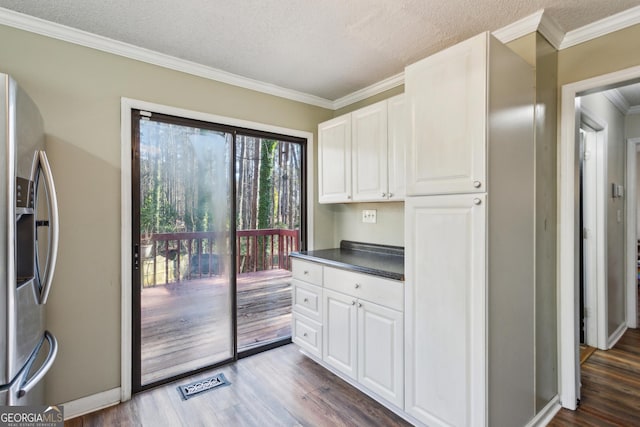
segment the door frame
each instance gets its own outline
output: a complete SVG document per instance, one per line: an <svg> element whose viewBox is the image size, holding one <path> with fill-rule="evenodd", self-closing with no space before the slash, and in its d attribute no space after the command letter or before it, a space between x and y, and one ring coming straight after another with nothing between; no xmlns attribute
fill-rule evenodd
<svg viewBox="0 0 640 427"><path fill-rule="evenodd" d="M627 169L626 178L626 196L625 200L626 206L626 230L625 234L626 256L626 284L627 305L626 312L627 328L638 328L637 318L638 314L638 293L637 240L637 222L638 206L637 193L638 189L636 180L638 172L637 169L640 165L637 162L636 156L640 149L640 138L629 138L627 141L627 160L626 165Z"/></svg>
<svg viewBox="0 0 640 427"><path fill-rule="evenodd" d="M132 162L131 158L132 146L132 130L131 111L136 109L237 127L307 139L306 150L306 177L307 187L306 191L307 203L307 249L312 250L314 246L314 208L315 204L314 157L314 144L313 133L300 130L292 129L239 119L232 118L122 97L121 102L121 376L120 401L130 400L132 393L132 283L131 277L132 261L131 239L132 229L132 222L131 218L132 208L131 174Z"/></svg>
<svg viewBox="0 0 640 427"><path fill-rule="evenodd" d="M576 191L577 185L576 141L575 137L576 121L576 94L613 85L640 78L640 65L611 73L568 84L562 85L560 103L560 118L558 156L558 251L557 259L558 306L558 382L560 401L564 408L575 410L579 396L580 370L578 357L579 345L578 347L579 335L577 318L578 314L576 305L578 288L577 274L576 225L575 218L578 200Z"/></svg>
<svg viewBox="0 0 640 427"><path fill-rule="evenodd" d="M583 192L588 193L593 202L591 207L595 209L591 214L595 216L593 231L593 238L587 240L589 245L596 246L591 248L595 254L595 265L590 269L585 269L585 278L587 282L586 296L588 296L590 312L587 317L587 327L586 344L603 350L607 349L608 333L607 329L608 301L606 284L607 272L606 254L607 244L607 231L606 227L607 221L606 199L607 191L607 169L608 123L602 120L594 113L580 104L579 110L581 115L580 127L587 126L595 138L595 149L593 154L595 158L595 188L588 188L583 185ZM583 218L585 214L583 205Z"/></svg>

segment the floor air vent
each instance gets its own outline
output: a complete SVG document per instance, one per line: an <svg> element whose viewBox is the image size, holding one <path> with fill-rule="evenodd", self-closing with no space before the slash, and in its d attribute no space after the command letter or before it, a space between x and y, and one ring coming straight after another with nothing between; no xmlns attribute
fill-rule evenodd
<svg viewBox="0 0 640 427"><path fill-rule="evenodd" d="M183 400L185 400L222 386L230 385L231 383L225 378L224 374L221 373L214 376L185 385L178 386L177 388Z"/></svg>

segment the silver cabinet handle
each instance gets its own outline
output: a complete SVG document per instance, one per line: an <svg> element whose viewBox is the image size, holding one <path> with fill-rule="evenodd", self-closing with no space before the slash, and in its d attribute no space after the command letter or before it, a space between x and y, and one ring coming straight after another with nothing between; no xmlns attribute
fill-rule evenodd
<svg viewBox="0 0 640 427"><path fill-rule="evenodd" d="M42 169L47 187L46 190L50 215L50 236L48 246L49 252L47 258L47 263L45 269L45 273L44 284L40 293L39 304L46 304L52 284L57 257L59 241L59 230L58 207L55 186L49 162L45 151L39 150L39 167Z"/></svg>
<svg viewBox="0 0 640 427"><path fill-rule="evenodd" d="M474 198L473 203L476 205L480 205L482 203L481 199L477 198Z"/></svg>
<svg viewBox="0 0 640 427"><path fill-rule="evenodd" d="M309 273L309 271L308 270L304 270L303 274L306 275L310 274Z"/></svg>
<svg viewBox="0 0 640 427"><path fill-rule="evenodd" d="M473 185L476 188L480 188L482 184L481 183L480 181L475 181L474 180Z"/></svg>
<svg viewBox="0 0 640 427"><path fill-rule="evenodd" d="M393 197L393 193L388 193L388 197L391 198Z"/></svg>
<svg viewBox="0 0 640 427"><path fill-rule="evenodd" d="M303 302L308 303L309 299L308 301L308 298L304 298Z"/></svg>
<svg viewBox="0 0 640 427"><path fill-rule="evenodd" d="M383 192L381 196L382 198L386 198L387 196L387 194Z"/></svg>
<svg viewBox="0 0 640 427"><path fill-rule="evenodd" d="M355 289L361 288L359 287L362 286L358 283L355 284Z"/></svg>
<svg viewBox="0 0 640 427"><path fill-rule="evenodd" d="M18 392L18 397L22 397L26 394L37 384L41 381L53 364L56 358L58 347L56 338L48 331L45 331L43 340L40 343L33 355L33 359L28 363L33 363L45 338L49 343L49 351L45 361L34 375L27 381L22 384ZM30 369L26 369L24 375L28 375Z"/></svg>
<svg viewBox="0 0 640 427"><path fill-rule="evenodd" d="M304 332L306 333L303 333L303 336L306 337L308 336L308 333Z"/></svg>
<svg viewBox="0 0 640 427"><path fill-rule="evenodd" d="M362 305L363 304L359 303L358 302L357 307L361 308L359 307L362 307Z"/></svg>
<svg viewBox="0 0 640 427"><path fill-rule="evenodd" d="M351 304L353 306L357 305L356 304L356 302L354 299Z"/></svg>

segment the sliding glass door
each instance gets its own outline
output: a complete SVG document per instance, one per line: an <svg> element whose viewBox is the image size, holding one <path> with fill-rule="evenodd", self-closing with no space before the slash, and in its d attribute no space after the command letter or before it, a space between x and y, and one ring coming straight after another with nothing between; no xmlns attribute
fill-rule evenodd
<svg viewBox="0 0 640 427"><path fill-rule="evenodd" d="M234 266L232 252L234 240L232 171L233 135L210 124L136 111L133 118L134 128L133 194L134 262L133 280L134 286L134 336L134 381L139 389L234 358Z"/></svg>
<svg viewBox="0 0 640 427"><path fill-rule="evenodd" d="M138 391L291 341L291 280L289 252L305 249L305 140L142 111L133 110L132 120L133 158L132 164L133 328L133 390Z"/></svg>

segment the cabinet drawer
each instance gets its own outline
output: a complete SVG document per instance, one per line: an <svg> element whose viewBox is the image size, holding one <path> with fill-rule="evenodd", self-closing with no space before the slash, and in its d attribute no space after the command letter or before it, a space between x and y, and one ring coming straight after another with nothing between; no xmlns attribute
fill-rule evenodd
<svg viewBox="0 0 640 427"><path fill-rule="evenodd" d="M292 341L316 357L321 358L322 356L322 325L319 323L294 312L293 314L292 327Z"/></svg>
<svg viewBox="0 0 640 427"><path fill-rule="evenodd" d="M292 268L292 272L293 278L314 284L320 286L322 286L323 269L322 265L316 263L304 261L297 259L293 259Z"/></svg>
<svg viewBox="0 0 640 427"><path fill-rule="evenodd" d="M382 305L399 311L403 311L404 303L404 282L380 278L372 275L356 273L333 268L325 267L323 283L324 287Z"/></svg>
<svg viewBox="0 0 640 427"><path fill-rule="evenodd" d="M293 280L293 311L304 315L316 321L321 322L322 320L322 287L317 286L294 279Z"/></svg>

